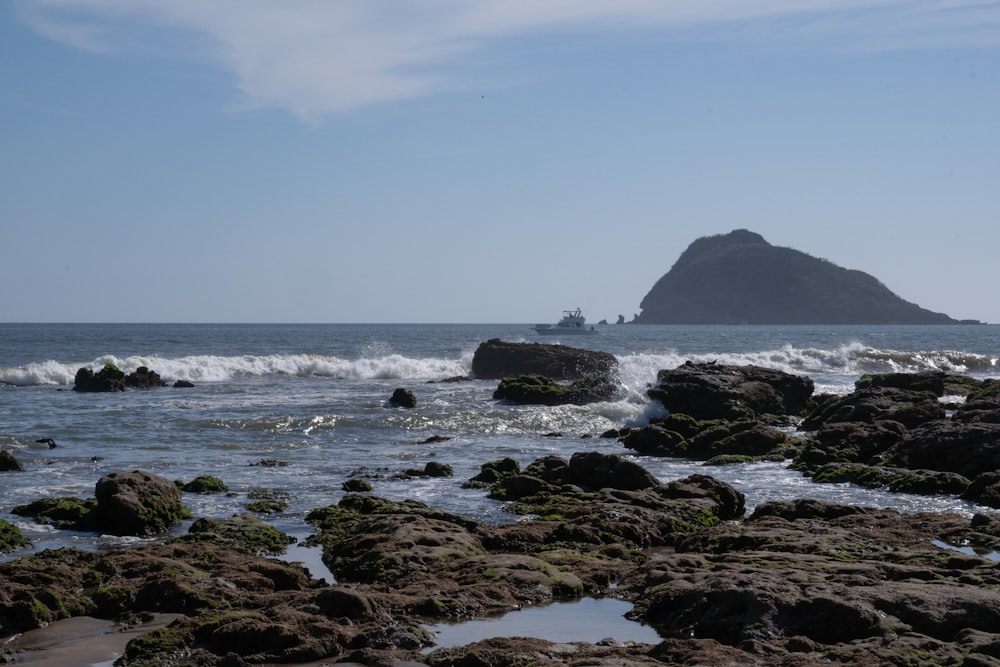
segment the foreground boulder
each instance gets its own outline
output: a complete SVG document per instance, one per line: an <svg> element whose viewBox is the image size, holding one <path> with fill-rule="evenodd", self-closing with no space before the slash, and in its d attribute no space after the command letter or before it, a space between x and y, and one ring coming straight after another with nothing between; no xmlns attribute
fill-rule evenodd
<svg viewBox="0 0 1000 667"><path fill-rule="evenodd" d="M180 489L172 482L162 477L143 471L109 473L96 483L95 491L98 518L103 529L118 535L147 535L161 532L175 525L188 515L182 504Z"/></svg>
<svg viewBox="0 0 1000 667"><path fill-rule="evenodd" d="M473 357L472 372L478 379L498 379L513 376L536 375L557 380L573 380L586 377L609 377L617 368L617 359L610 353L573 348L555 344L506 342L498 339L491 339L480 344Z"/></svg>

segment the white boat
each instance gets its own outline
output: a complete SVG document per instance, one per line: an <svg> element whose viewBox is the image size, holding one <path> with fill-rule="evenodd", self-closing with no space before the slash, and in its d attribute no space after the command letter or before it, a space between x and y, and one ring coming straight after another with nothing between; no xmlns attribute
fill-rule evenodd
<svg viewBox="0 0 1000 667"><path fill-rule="evenodd" d="M581 310L578 308L574 310L563 311L564 315L559 322L554 325L546 324L539 324L534 326L534 330L538 333L544 335L592 335L598 332L593 326L587 326Z"/></svg>

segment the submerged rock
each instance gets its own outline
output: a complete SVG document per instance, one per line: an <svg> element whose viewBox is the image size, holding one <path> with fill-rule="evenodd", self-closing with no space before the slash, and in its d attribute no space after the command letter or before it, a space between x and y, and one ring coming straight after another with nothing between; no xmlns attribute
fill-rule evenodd
<svg viewBox="0 0 1000 667"><path fill-rule="evenodd" d="M391 406L407 408L415 408L417 404L415 395L411 390L403 388L396 388L388 402Z"/></svg>

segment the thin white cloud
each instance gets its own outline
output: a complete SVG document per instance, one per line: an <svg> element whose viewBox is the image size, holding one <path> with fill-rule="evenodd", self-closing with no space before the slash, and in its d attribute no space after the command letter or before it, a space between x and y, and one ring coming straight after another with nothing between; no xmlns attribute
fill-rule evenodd
<svg viewBox="0 0 1000 667"><path fill-rule="evenodd" d="M349 112L380 103L411 98L463 85L449 74L449 67L500 38L534 32L575 29L675 27L776 18L814 19L809 29L853 32L854 41L871 49L883 38L887 47L900 48L909 39L918 44L932 37L942 43L967 38L996 45L1000 24L1000 2L979 0L780 0L438 0L98 0L32 0L21 5L24 20L47 37L78 48L104 52L127 52L144 47L142 35L157 33L159 50L174 42L189 50L198 43L198 57L208 58L234 73L238 86L250 104L285 109L308 121L318 121L327 114ZM173 42L162 39L165 32L185 39Z"/></svg>

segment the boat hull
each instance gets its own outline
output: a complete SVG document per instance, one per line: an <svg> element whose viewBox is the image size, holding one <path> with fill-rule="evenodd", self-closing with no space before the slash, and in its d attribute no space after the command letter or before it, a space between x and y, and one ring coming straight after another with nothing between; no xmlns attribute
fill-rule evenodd
<svg viewBox="0 0 1000 667"><path fill-rule="evenodd" d="M586 335L595 335L598 333L596 329L590 328L584 328L564 327L548 325L533 327L538 334L551 336L560 335L569 335L573 336Z"/></svg>

